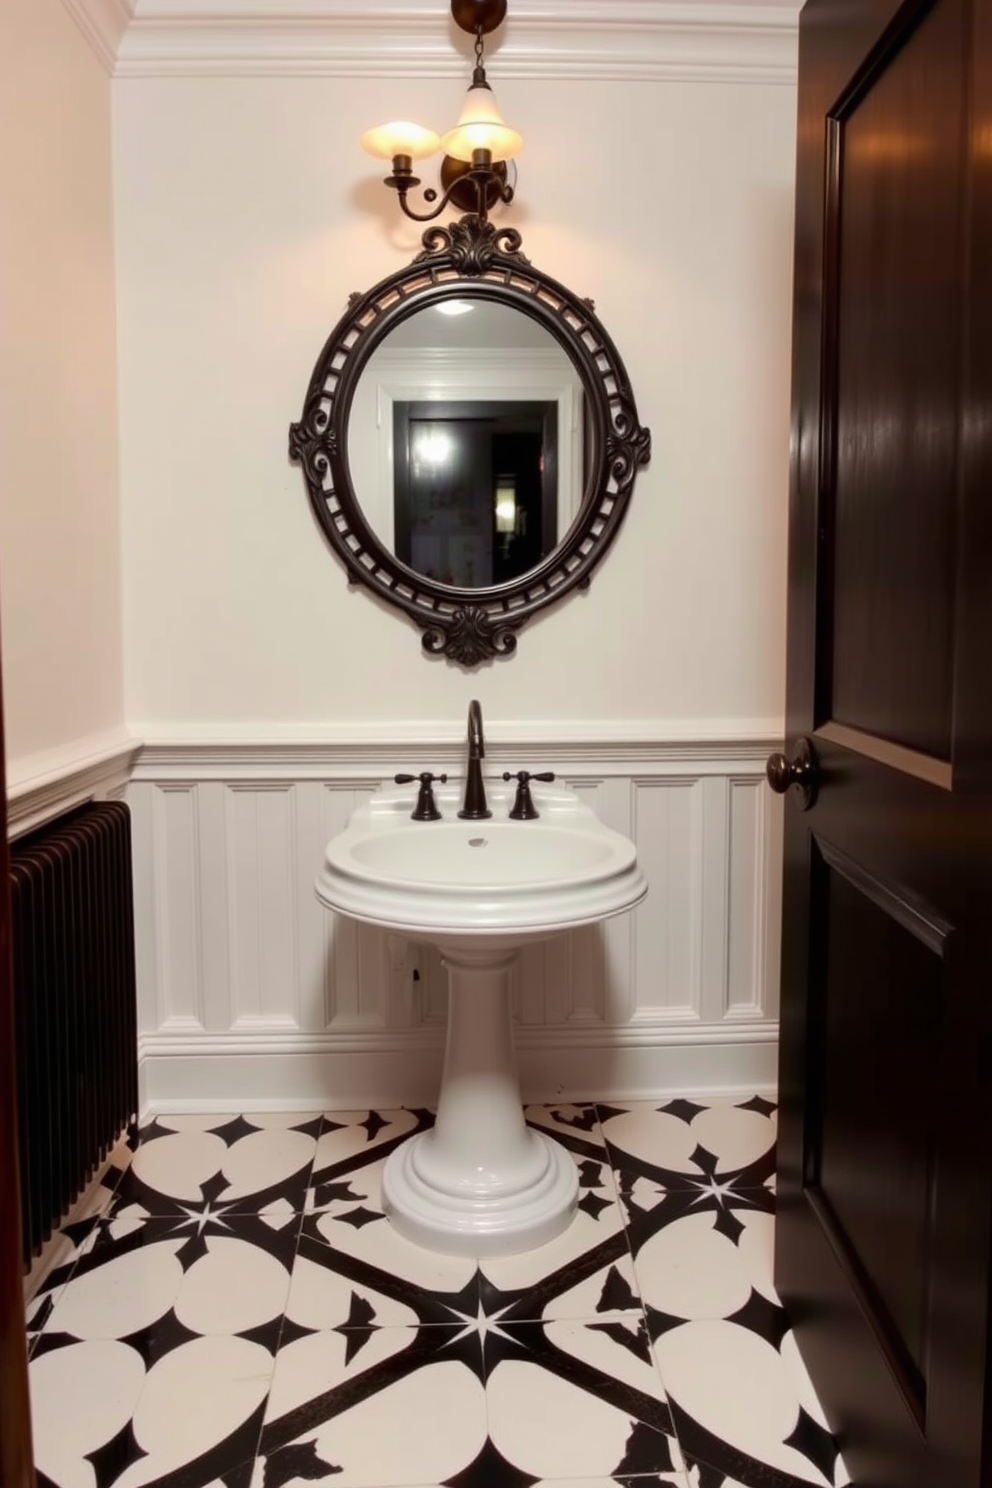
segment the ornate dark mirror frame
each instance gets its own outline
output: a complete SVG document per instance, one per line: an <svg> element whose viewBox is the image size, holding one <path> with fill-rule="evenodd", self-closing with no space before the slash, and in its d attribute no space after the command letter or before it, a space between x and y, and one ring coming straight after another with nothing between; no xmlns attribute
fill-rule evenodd
<svg viewBox="0 0 992 1488"><path fill-rule="evenodd" d="M516 650L516 633L532 615L576 588L584 588L618 532L630 498L637 469L650 458L650 432L640 425L626 371L612 340L596 316L593 304L534 268L520 250L520 234L470 215L448 226L430 228L423 234L423 248L411 265L385 279L363 295L352 295L347 311L327 341L312 373L301 420L291 426L289 452L302 465L313 511L329 542L348 570L349 582L366 585L380 598L406 612L421 628L423 650L469 667ZM550 554L524 575L500 585L476 589L450 587L426 578L399 561L369 527L352 482L348 457L348 421L356 386L368 359L389 331L416 311L464 292L470 281L473 295L516 308L540 321L563 346L583 383L589 455L585 486L578 516Z"/></svg>

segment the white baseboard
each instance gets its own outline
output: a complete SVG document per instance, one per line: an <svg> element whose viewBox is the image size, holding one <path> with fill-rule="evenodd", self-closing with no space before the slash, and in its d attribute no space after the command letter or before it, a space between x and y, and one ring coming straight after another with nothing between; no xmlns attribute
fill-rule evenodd
<svg viewBox="0 0 992 1488"><path fill-rule="evenodd" d="M155 1113L336 1110L433 1105L440 1082L443 1050L437 1034L428 1042L411 1033L375 1048L368 1040L343 1048L340 1040L287 1041L270 1049L256 1039L239 1052L231 1039L200 1038L184 1051L176 1040L147 1036L141 1041L140 1098L143 1119ZM655 1100L678 1095L774 1094L777 1081L777 1024L765 1021L732 1032L724 1026L687 1028L665 1040L604 1043L554 1041L544 1029L538 1040L522 1035L517 1055L524 1101Z"/></svg>

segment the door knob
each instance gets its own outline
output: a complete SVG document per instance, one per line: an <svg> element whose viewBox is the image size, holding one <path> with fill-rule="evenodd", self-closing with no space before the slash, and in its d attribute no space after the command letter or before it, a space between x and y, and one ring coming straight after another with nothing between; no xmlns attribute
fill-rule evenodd
<svg viewBox="0 0 992 1488"><path fill-rule="evenodd" d="M791 757L779 752L770 755L766 764L766 775L771 789L778 794L785 794L790 788L795 787L800 810L808 810L815 802L819 781L819 768L812 742L803 736L792 747Z"/></svg>

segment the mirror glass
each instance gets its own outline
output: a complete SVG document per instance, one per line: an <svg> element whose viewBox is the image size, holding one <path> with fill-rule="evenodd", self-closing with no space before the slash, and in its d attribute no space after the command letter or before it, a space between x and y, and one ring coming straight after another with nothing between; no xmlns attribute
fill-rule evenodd
<svg viewBox="0 0 992 1488"><path fill-rule="evenodd" d="M503 584L526 574L554 549L575 521L583 498L585 461L582 383L563 346L542 324L519 309L472 296L468 290L420 309L396 326L373 351L358 378L348 420L347 453L353 488L367 522L388 551L419 574L442 584L471 589Z"/></svg>

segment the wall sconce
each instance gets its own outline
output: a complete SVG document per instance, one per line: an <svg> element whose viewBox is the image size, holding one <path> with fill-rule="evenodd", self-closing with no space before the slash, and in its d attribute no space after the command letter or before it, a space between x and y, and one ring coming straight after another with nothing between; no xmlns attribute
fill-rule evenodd
<svg viewBox="0 0 992 1488"><path fill-rule="evenodd" d="M459 28L475 36L475 69L457 125L442 136L408 121L395 121L367 130L359 141L370 154L392 161L392 174L384 182L397 192L402 212L417 222L431 221L450 203L463 212L472 212L484 223L492 206L512 201L513 187L508 182L505 162L523 149L523 138L503 121L483 66L483 37L500 25L506 16L507 0L451 0L451 14ZM441 148L446 152L439 172L443 195L435 208L425 213L412 210L407 201L408 192L421 184L413 172L413 161L427 158ZM431 187L423 193L428 204L437 201L438 192Z"/></svg>

